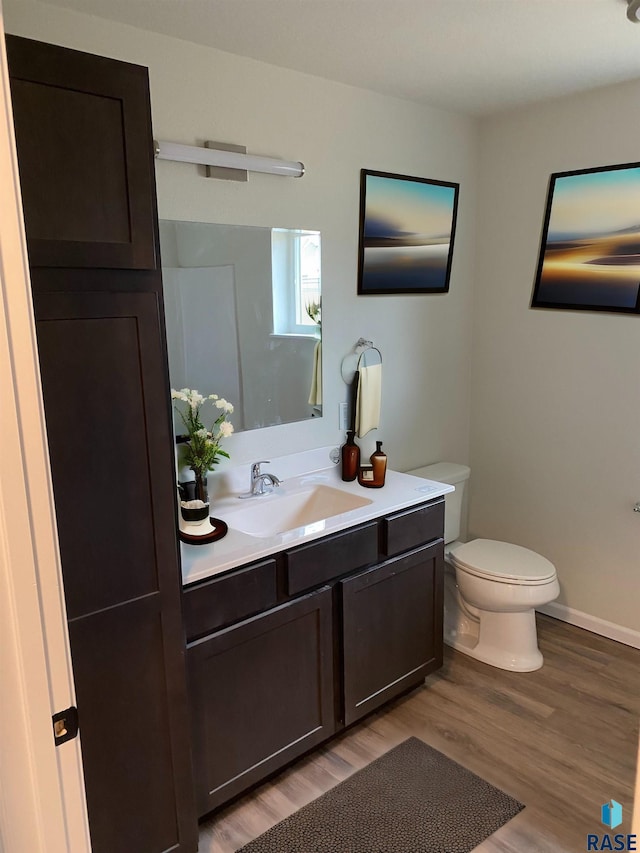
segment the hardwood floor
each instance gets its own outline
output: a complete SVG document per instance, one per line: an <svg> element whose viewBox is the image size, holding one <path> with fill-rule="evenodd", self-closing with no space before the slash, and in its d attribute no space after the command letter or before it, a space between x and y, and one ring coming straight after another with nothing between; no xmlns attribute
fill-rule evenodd
<svg viewBox="0 0 640 853"><path fill-rule="evenodd" d="M526 804L526 809L475 849L479 853L575 853L586 850L586 834L606 832L600 821L600 805L613 798L624 806L624 822L615 832L630 832L640 701L640 651L606 639L548 617L538 615L539 644L546 663L537 673L519 674L495 669L447 648L444 667L417 690L363 721L201 825L199 853L231 853L411 735L418 737Z"/></svg>

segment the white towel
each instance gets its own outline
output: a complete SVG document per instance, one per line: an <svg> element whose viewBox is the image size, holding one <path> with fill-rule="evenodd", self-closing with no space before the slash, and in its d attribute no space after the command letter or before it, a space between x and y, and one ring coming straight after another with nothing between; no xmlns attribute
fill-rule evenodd
<svg viewBox="0 0 640 853"><path fill-rule="evenodd" d="M317 341L314 348L311 387L308 402L311 405L322 405L322 366L321 341Z"/></svg>
<svg viewBox="0 0 640 853"><path fill-rule="evenodd" d="M378 428L380 418L382 363L361 367L359 371L359 381L357 393L356 416L356 430L358 437L362 437L372 430Z"/></svg>

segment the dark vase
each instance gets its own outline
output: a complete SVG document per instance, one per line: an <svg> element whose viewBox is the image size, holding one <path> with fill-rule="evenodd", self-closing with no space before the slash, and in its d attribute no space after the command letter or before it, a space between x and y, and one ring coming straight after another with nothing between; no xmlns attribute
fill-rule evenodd
<svg viewBox="0 0 640 853"><path fill-rule="evenodd" d="M207 474L195 472L195 487L194 498L208 504L209 503L207 481Z"/></svg>
<svg viewBox="0 0 640 853"><path fill-rule="evenodd" d="M206 475L199 475L195 472L195 479L177 484L180 495L180 509L183 521L190 525L199 525L205 522L209 515L209 505ZM200 502L197 506L189 505L196 501ZM188 504L186 507L184 503Z"/></svg>

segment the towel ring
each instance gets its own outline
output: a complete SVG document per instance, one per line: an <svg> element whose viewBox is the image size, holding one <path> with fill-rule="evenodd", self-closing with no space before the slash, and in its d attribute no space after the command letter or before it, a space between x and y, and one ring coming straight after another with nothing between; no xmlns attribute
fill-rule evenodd
<svg viewBox="0 0 640 853"><path fill-rule="evenodd" d="M352 384L356 371L360 368L363 358L369 350L374 350L378 355L380 360L379 363L382 364L382 355L380 350L374 346L373 342L360 337L356 343L353 351L343 358L341 365L341 375L344 382L348 385ZM345 375L346 364L347 360L353 360L353 366L349 365L350 375Z"/></svg>
<svg viewBox="0 0 640 853"><path fill-rule="evenodd" d="M382 364L382 355L379 349L371 344L371 346L366 347L360 354L357 365L357 369L360 369L361 365L365 367L367 366L366 362L365 357L367 353L372 351L377 353L379 357L379 364Z"/></svg>

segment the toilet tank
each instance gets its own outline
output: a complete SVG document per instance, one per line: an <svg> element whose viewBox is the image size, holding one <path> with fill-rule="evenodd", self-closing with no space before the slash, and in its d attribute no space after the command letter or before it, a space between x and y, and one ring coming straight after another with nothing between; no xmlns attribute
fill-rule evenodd
<svg viewBox="0 0 640 853"><path fill-rule="evenodd" d="M406 472L409 474L438 482L447 483L455 487L455 491L445 495L445 543L452 542L459 538L462 518L462 508L465 486L470 474L470 470L468 466L456 463L440 462Z"/></svg>

